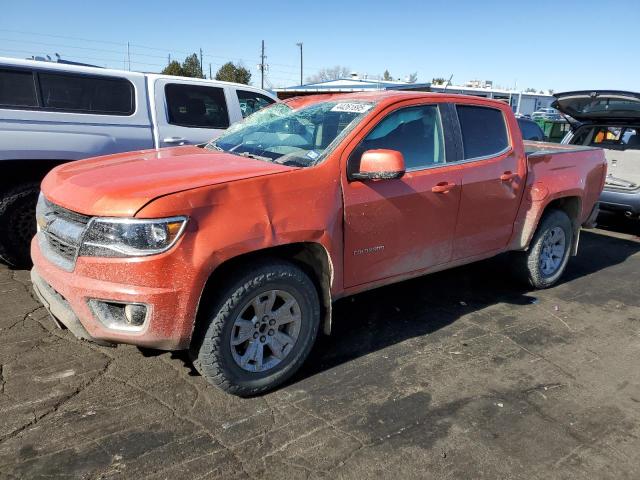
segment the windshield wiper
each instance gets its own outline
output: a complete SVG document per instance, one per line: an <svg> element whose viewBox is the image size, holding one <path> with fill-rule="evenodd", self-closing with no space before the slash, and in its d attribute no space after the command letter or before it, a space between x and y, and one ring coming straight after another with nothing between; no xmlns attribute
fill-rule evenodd
<svg viewBox="0 0 640 480"><path fill-rule="evenodd" d="M214 143L210 143L204 146L207 148L214 149L218 151L224 152L224 150L220 147Z"/></svg>
<svg viewBox="0 0 640 480"><path fill-rule="evenodd" d="M257 155L247 152L239 152L241 153L232 152L237 155L244 156L242 157L249 158L259 160L272 162L275 160L270 157Z"/></svg>
<svg viewBox="0 0 640 480"><path fill-rule="evenodd" d="M299 161L292 159L288 159L282 162L277 162L283 165L288 165L300 167L308 167L310 163L307 163Z"/></svg>

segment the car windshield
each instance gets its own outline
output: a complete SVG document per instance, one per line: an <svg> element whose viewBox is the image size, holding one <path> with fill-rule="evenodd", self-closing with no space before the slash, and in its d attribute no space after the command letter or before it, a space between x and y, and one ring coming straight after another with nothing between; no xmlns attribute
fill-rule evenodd
<svg viewBox="0 0 640 480"><path fill-rule="evenodd" d="M283 103L275 104L248 117L245 121L230 128L220 137L208 144L206 148L277 163L305 167L317 164L349 130L355 126L374 105L370 102L346 101L330 101L317 103L295 110Z"/></svg>

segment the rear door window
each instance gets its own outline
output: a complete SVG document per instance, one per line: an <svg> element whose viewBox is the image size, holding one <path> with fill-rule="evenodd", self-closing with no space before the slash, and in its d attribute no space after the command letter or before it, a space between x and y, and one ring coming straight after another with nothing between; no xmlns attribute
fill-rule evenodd
<svg viewBox="0 0 640 480"><path fill-rule="evenodd" d="M42 106L46 109L73 112L115 115L132 115L135 109L133 85L126 79L105 77L97 77L51 73L38 73L42 96Z"/></svg>
<svg viewBox="0 0 640 480"><path fill-rule="evenodd" d="M242 117L245 118L255 112L275 102L276 101L271 98L256 92L237 90L237 95L240 106Z"/></svg>
<svg viewBox="0 0 640 480"><path fill-rule="evenodd" d="M496 155L506 150L509 145L509 140L505 121L503 113L498 109L487 107L464 105L458 105L456 106L462 134L464 153L464 159L471 159Z"/></svg>
<svg viewBox="0 0 640 480"><path fill-rule="evenodd" d="M170 124L179 126L214 129L226 129L229 125L229 116L223 88L197 85L171 83L165 86L165 91L168 113L168 120Z"/></svg>
<svg viewBox="0 0 640 480"><path fill-rule="evenodd" d="M19 71L4 69L0 69L0 106L7 107L37 107L37 101L36 90L32 72L26 71Z"/></svg>

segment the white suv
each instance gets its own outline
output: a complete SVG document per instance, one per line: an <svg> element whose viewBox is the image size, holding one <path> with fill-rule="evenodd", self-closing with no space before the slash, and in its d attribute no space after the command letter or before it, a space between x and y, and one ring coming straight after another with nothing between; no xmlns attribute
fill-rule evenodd
<svg viewBox="0 0 640 480"><path fill-rule="evenodd" d="M207 142L221 134L227 127L277 100L271 93L250 86L218 81L114 70L43 61L23 60L0 57L0 206L0 259L15 265L29 263L29 242L35 232L34 213L40 181L51 168L67 161L127 151Z"/></svg>

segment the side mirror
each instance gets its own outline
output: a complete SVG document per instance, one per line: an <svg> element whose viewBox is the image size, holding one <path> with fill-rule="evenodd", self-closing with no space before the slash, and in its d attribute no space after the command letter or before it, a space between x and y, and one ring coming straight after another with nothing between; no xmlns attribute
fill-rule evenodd
<svg viewBox="0 0 640 480"><path fill-rule="evenodd" d="M351 178L355 180L395 179L403 176L405 172L405 165L403 156L401 152L393 150L378 149L376 150L368 150L363 153L361 158L359 171L351 174Z"/></svg>

